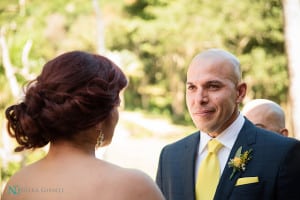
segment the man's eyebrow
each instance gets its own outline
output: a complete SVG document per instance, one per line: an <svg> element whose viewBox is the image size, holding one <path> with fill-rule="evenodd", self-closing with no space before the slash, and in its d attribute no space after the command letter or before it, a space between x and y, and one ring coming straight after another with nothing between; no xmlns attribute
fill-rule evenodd
<svg viewBox="0 0 300 200"><path fill-rule="evenodd" d="M212 81L208 81L204 84L206 85L211 84L223 84L221 81L217 80L210 80ZM186 82L186 85L194 85L194 83L190 81Z"/></svg>
<svg viewBox="0 0 300 200"><path fill-rule="evenodd" d="M212 80L210 81L209 81L205 84L222 84L222 82L218 80Z"/></svg>

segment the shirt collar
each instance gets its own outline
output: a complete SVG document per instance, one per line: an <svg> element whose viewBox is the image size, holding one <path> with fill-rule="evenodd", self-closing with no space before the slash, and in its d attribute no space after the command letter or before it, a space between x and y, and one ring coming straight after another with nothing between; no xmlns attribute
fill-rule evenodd
<svg viewBox="0 0 300 200"><path fill-rule="evenodd" d="M241 129L245 121L244 117L240 114L239 114L235 121L228 127L219 135L216 138L219 142L223 144L223 146L228 148L231 149L232 149L233 146ZM207 133L200 131L200 136L199 151L197 152L202 153L205 148L206 148L207 144L212 138Z"/></svg>

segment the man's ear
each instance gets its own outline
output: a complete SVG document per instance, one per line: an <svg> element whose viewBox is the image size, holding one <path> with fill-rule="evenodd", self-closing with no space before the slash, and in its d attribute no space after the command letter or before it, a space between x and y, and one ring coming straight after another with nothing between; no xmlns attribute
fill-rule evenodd
<svg viewBox="0 0 300 200"><path fill-rule="evenodd" d="M286 128L282 128L284 129L280 129L280 134L284 136L288 136L288 129Z"/></svg>
<svg viewBox="0 0 300 200"><path fill-rule="evenodd" d="M247 88L247 84L243 82L241 83L239 83L237 87L237 97L236 101L238 104L241 103L246 95Z"/></svg>

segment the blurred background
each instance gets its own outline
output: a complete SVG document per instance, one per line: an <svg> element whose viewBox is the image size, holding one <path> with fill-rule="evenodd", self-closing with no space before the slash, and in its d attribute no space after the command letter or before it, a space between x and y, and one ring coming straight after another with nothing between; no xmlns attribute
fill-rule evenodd
<svg viewBox="0 0 300 200"><path fill-rule="evenodd" d="M240 59L243 71L243 77L249 86L245 102L255 98L265 98L273 100L282 106L286 113L288 126L292 137L300 138L300 124L294 123L300 119L300 95L299 91L300 81L300 0L245 0L241 1L231 0L83 0L0 0L0 156L1 178L1 188L9 177L24 165L31 163L45 155L47 151L47 147L32 152L12 153L16 143L7 136L4 111L7 106L22 100L22 88L27 81L33 79L41 70L46 61L66 51L75 50L82 50L101 54L107 56L120 66L129 78L129 86L122 95L122 105L119 121L112 144L104 149L97 151L97 157L110 161L121 166L141 169L154 179L160 150L164 146L196 130L189 117L185 104L185 75L187 67L193 56L203 50L210 48L220 48L230 51Z"/></svg>

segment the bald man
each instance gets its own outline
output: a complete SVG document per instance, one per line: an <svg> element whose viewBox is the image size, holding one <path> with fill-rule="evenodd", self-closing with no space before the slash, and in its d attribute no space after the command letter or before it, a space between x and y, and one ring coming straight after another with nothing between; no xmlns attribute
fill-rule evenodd
<svg viewBox="0 0 300 200"><path fill-rule="evenodd" d="M246 117L253 123L257 126L265 129L273 131L285 136L288 136L288 130L285 126L285 114L282 108L276 103L270 100L264 99L256 99L251 101L246 104L245 105L242 111L245 117Z"/></svg>
<svg viewBox="0 0 300 200"><path fill-rule="evenodd" d="M242 80L242 73L239 61L234 55L226 51L218 49L210 49L195 56L187 69L186 82L186 102L189 113L198 131L164 147L161 151L156 178L157 183L167 200L232 200L236 199L259 200L274 200L299 199L300 195L299 185L300 175L300 141L289 137L283 137L268 130L259 128L242 115L239 109L239 105L245 97L247 86Z"/></svg>

